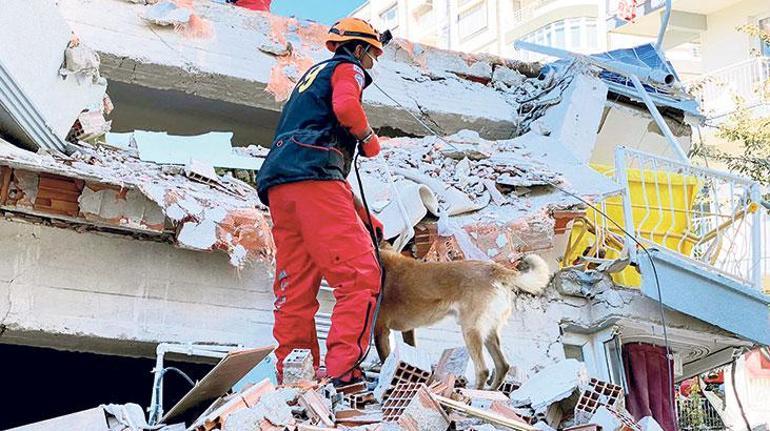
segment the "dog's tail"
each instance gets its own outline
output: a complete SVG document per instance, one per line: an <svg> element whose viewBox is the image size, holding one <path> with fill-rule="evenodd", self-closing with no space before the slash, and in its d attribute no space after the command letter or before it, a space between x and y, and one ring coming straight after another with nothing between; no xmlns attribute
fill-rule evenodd
<svg viewBox="0 0 770 431"><path fill-rule="evenodd" d="M521 291L538 296L543 294L552 277L547 263L539 255L531 254L522 258L519 263L517 271L505 269L505 278L506 283L511 289Z"/></svg>

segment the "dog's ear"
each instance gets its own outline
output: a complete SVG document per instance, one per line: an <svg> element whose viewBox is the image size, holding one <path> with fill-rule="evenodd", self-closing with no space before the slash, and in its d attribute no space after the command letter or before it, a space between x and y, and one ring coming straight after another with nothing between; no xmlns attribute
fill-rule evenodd
<svg viewBox="0 0 770 431"><path fill-rule="evenodd" d="M387 241L383 239L384 240L380 241L379 246L380 250L393 251L395 250L391 244Z"/></svg>

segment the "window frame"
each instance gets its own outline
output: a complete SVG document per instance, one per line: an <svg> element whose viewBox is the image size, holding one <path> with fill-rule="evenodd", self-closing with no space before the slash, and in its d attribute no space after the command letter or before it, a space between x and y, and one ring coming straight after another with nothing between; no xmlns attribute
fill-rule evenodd
<svg viewBox="0 0 770 431"><path fill-rule="evenodd" d="M482 0L477 3L467 7L457 14L457 25L459 38L464 41L472 38L485 30L489 27L489 13L487 0ZM471 29L468 33L464 33L462 25L463 20L475 14L476 13L480 13L483 17L483 24L477 28Z"/></svg>
<svg viewBox="0 0 770 431"><path fill-rule="evenodd" d="M399 15L399 1L395 1L389 6L383 9L378 15L378 17L382 25L385 29L390 30L394 32L400 26ZM392 27L388 26L386 21L383 17L391 12L394 12L394 26Z"/></svg>

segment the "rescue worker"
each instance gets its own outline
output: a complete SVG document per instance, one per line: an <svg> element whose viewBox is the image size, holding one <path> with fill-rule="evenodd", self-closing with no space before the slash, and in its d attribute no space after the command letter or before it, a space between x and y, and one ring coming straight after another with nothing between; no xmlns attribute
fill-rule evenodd
<svg viewBox="0 0 770 431"><path fill-rule="evenodd" d="M336 301L332 314L325 361L327 374L337 386L358 382L364 375L355 365L367 350L372 319L380 286L380 270L368 228L368 216L347 182L356 149L365 157L375 157L380 151L379 139L370 126L361 102L362 92L373 81L366 69L371 69L384 50L379 34L368 22L355 18L344 18L331 27L326 43L333 56L309 69L299 81L284 107L269 154L260 170L257 181L260 200L269 206L273 224L273 235L277 249L276 264L274 318L274 336L279 345L276 351L279 381L283 375L283 359L294 349L310 349L313 355L314 365L318 371L320 356L314 317L319 307L317 297L322 277L333 287ZM373 229L381 233L382 225L372 216Z"/></svg>

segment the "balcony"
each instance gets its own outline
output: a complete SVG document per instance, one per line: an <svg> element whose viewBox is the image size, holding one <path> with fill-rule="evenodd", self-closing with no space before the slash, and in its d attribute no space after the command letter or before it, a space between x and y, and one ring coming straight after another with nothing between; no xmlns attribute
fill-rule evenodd
<svg viewBox="0 0 770 431"><path fill-rule="evenodd" d="M709 73L699 79L697 83L702 83L702 88L700 92L701 106L703 113L712 118L726 115L734 111L739 103L750 109L770 104L770 57L756 57Z"/></svg>
<svg viewBox="0 0 770 431"><path fill-rule="evenodd" d="M621 147L617 150L614 168L607 168L606 174L615 176L617 182L625 187L624 195L600 203L601 211L633 235L634 239L596 212L589 211L582 225L574 226L566 256L568 264L575 260L575 252L601 261L628 258L637 265L622 268L612 275L616 283L632 287L639 286L645 295L671 308L722 328L749 340L763 344L770 344L770 297L768 293L770 270L770 215L762 205L760 185L744 178L710 169L702 168Z"/></svg>

